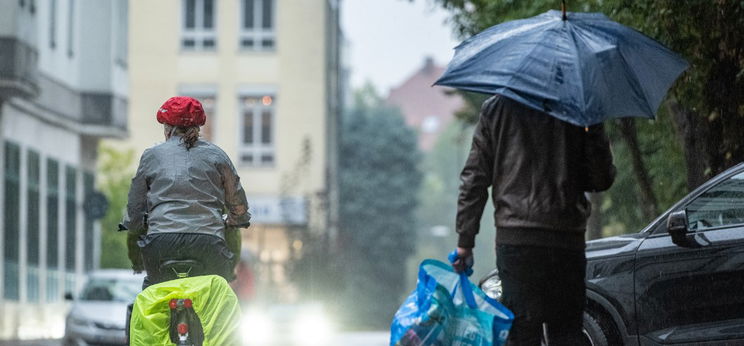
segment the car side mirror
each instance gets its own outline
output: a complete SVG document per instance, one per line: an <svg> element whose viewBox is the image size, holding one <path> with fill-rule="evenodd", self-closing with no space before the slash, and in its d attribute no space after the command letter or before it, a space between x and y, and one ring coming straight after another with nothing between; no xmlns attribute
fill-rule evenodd
<svg viewBox="0 0 744 346"><path fill-rule="evenodd" d="M673 243L679 246L689 246L688 234L691 233L689 230L687 217L686 210L682 210L673 212L668 216L667 223L667 232L671 235Z"/></svg>
<svg viewBox="0 0 744 346"><path fill-rule="evenodd" d="M72 294L73 293L67 292L64 295L64 299L70 301L74 300L74 298Z"/></svg>

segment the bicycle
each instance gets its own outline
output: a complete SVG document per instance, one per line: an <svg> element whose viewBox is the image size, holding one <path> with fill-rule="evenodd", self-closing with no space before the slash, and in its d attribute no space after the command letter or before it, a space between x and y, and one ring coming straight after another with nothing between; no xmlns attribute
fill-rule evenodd
<svg viewBox="0 0 744 346"><path fill-rule="evenodd" d="M160 265L160 273L169 273L169 280L148 287L137 296L127 320L127 340L129 345L173 344L179 346L225 345L240 343L239 326L241 314L237 298L225 279L217 275L205 275L203 266L196 260L185 259L166 261Z"/></svg>

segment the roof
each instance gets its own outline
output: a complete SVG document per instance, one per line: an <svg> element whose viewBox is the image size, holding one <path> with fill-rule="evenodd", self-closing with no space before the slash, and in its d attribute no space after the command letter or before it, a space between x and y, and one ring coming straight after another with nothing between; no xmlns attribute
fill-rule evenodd
<svg viewBox="0 0 744 346"><path fill-rule="evenodd" d="M434 145L438 136L454 118L455 113L464 106L464 101L459 95L450 93L453 89L439 86L433 87L433 83L443 74L445 67L436 65L432 58L426 58L423 66L400 85L392 89L387 99L388 104L399 107L407 124L417 130L419 134L419 147L425 151L431 149Z"/></svg>

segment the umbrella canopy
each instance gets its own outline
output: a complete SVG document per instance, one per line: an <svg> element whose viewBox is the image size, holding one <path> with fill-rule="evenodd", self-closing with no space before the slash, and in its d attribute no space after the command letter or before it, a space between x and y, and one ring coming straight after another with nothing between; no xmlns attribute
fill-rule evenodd
<svg viewBox="0 0 744 346"><path fill-rule="evenodd" d="M573 124L583 126L597 124L608 118L633 116L652 118L673 82L688 66L685 60L656 41L599 13L567 13L567 19L563 20L561 11L549 11L536 17L506 22L492 27L468 39L455 48L455 55L442 76L435 84L488 94L500 94Z"/></svg>

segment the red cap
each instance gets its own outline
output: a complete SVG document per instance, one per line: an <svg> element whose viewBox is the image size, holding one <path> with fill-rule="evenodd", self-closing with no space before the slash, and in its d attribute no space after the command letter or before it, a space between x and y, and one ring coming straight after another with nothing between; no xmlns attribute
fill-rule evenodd
<svg viewBox="0 0 744 346"><path fill-rule="evenodd" d="M157 113L157 119L159 123L168 125L181 127L200 126L204 125L206 121L206 116L200 102L192 97L177 96L169 99L161 106Z"/></svg>

